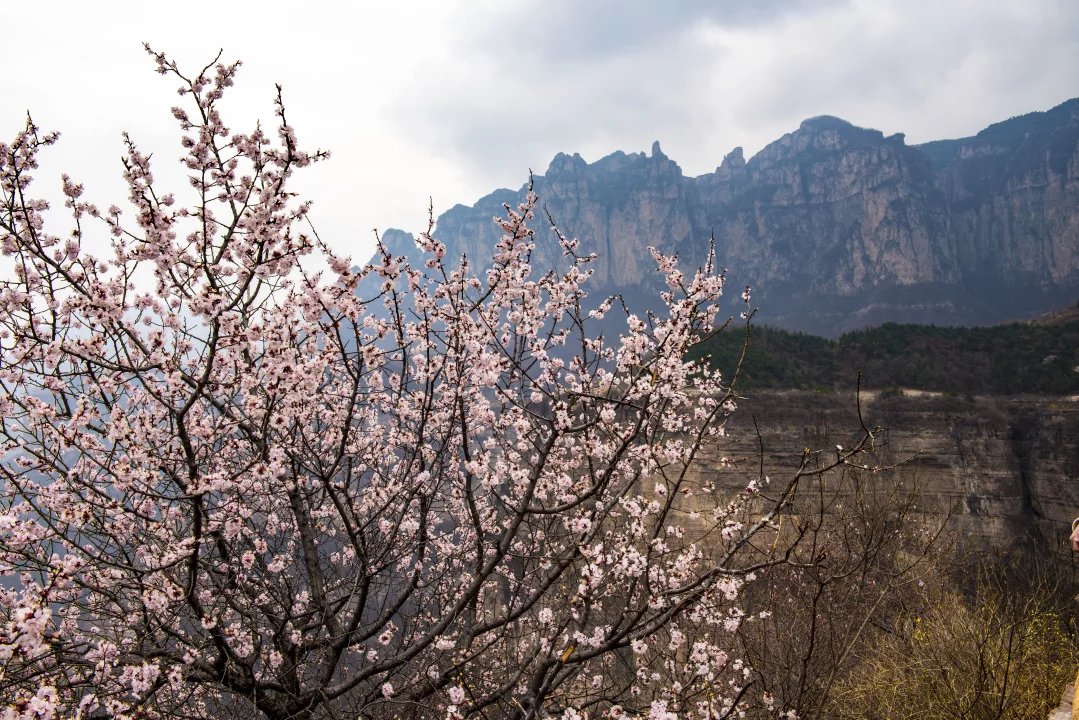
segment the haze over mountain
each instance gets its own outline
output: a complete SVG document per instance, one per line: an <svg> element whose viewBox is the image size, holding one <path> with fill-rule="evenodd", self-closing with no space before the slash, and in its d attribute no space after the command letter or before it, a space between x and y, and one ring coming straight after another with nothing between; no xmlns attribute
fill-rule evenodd
<svg viewBox="0 0 1079 720"><path fill-rule="evenodd" d="M812 117L747 160L736 147L711 174L688 178L655 142L649 154L616 152L590 164L576 155L557 154L544 174L534 177L534 189L561 229L599 256L590 292L596 297L621 292L631 308L644 310L659 288L647 246L678 253L684 264L700 264L713 234L720 265L729 268L730 287L752 286L761 323L829 336L885 321L977 325L1024 317L1074 303L1079 296L1079 100L1075 98L1044 112L1035 112L992 125L972 137L908 146L902 134L887 136L831 116ZM435 234L453 255L465 254L482 268L501 232L491 219L522 198L525 186L517 190L499 189L469 207L457 205L438 217ZM538 245L534 260L538 266L557 266L561 255L545 229L546 219L536 218ZM382 238L392 252L419 259L410 234L390 229Z"/></svg>

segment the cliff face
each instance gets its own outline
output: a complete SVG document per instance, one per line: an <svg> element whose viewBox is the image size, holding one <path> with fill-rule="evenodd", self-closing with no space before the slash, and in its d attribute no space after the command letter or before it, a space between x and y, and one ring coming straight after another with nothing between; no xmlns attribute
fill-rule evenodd
<svg viewBox="0 0 1079 720"><path fill-rule="evenodd" d="M944 194L934 186L930 162L924 154L905 145L901 136L885 137L879 132L857 128L839 119L825 117L806 120L798 130L769 145L739 171L725 172L723 165L715 174L694 179L702 200L703 224L714 228L723 248L723 260L740 281L756 286L767 323L832 333L875 321L894 290L920 286L959 285L963 279L948 238L948 211ZM920 312L931 312L937 302L931 294L918 302ZM908 311L911 300L899 300L894 311Z"/></svg>
<svg viewBox="0 0 1079 720"><path fill-rule="evenodd" d="M1065 283L1079 271L1076 243L1079 222L1079 100L1072 100L1047 112L1020 117L990 126L971 139L931 143L921 148L934 162L937 184L949 199L952 229L959 259L970 268L969 278L984 284L1024 284L1049 287Z"/></svg>
<svg viewBox="0 0 1079 720"><path fill-rule="evenodd" d="M971 138L907 146L902 135L885 136L832 117L811 118L746 162L740 147L728 155L714 173L690 179L654 144L650 154L615 153L590 165L576 155L557 155L544 175L535 178L535 189L561 228L599 256L593 288L596 295L622 291L629 301L642 303L655 290L649 244L693 264L704 258L709 236L714 234L720 264L731 269L731 283L752 285L765 323L826 335L889 320L943 324L983 324L1033 314L1074 302L1079 290L1079 99L1075 99L1044 113L1034 113L994 125ZM456 206L438 218L436 234L455 252L483 262L499 234L491 218L502 213L502 203L518 203L523 191L500 190L480 200L474 207ZM536 261L554 267L560 261L552 243L542 242L544 220L536 220L541 239Z"/></svg>
<svg viewBox="0 0 1079 720"><path fill-rule="evenodd" d="M901 463L895 471L868 477L882 489L899 480L916 493L916 511L928 525L938 524L952 514L952 538L957 538L961 550L1013 550L1023 548L1069 556L1065 548L1071 521L1079 512L1079 398L983 397L957 398L925 393L890 396L863 392L864 417L870 425L886 428L873 462L884 464ZM716 479L717 484L735 494L756 472L759 460L758 427L765 450L764 468L777 484L788 479L797 467L803 448L833 448L836 443L849 447L860 431L853 395L824 395L792 391L765 391L752 394L745 409L733 414L728 425L728 437L704 454L696 472L700 478Z"/></svg>
<svg viewBox="0 0 1079 720"><path fill-rule="evenodd" d="M695 241L691 212L695 205L693 188L673 161L666 157L655 144L652 155L615 153L589 165L579 156L556 155L545 175L534 178L536 191L556 222L568 235L582 239L582 250L596 252L600 258L595 267L595 287L605 288L648 285L652 261L646 246L652 244L669 250ZM452 252L467 254L471 259L485 260L502 233L490 219L503 214L503 203L517 205L524 193L501 190L482 198L473 208L457 205L438 218L436 234ZM562 261L560 249L552 242L539 242L534 260L538 266L555 267ZM546 218L537 217L532 226L545 238Z"/></svg>

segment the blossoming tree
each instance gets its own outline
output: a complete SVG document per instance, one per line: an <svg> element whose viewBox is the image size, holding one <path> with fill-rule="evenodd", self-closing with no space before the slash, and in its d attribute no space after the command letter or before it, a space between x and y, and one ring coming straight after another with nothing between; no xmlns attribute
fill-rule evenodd
<svg viewBox="0 0 1079 720"><path fill-rule="evenodd" d="M295 171L328 156L301 150L277 93L277 135L228 129L218 107L239 66L215 64L188 78L168 58L149 49L160 73L180 78L186 108L175 108L191 183L187 204L155 183L148 157L127 137L124 170L132 210L98 209L66 175L62 184L72 231L63 237L50 234L30 184L38 153L57 139L31 124L0 151L0 233L15 274L0 288L0 491L0 699L4 717L523 717L726 716L744 691L748 674L712 640L741 621L734 604L749 572L738 551L769 523L789 489L780 489L754 522L741 522L745 502L718 501L689 534L680 525L678 501L689 489L686 470L705 443L719 436L733 396L717 374L683 359L689 346L714 325L723 280L710 265L685 274L673 258L653 253L667 286L660 316L627 317L622 337L609 339L594 330L613 302L584 305L589 258L555 229L569 270L547 273L532 267L534 195L499 221L505 233L481 277L427 233L419 238L427 265L417 268L383 250L377 263L358 271L319 242L288 184ZM111 236L111 253L95 258L81 246L92 233ZM357 289L372 278L378 291L362 298Z"/></svg>

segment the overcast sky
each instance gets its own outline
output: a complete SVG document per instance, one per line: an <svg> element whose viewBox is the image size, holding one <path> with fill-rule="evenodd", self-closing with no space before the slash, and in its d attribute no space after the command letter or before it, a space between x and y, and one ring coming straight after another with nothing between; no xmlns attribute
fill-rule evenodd
<svg viewBox="0 0 1079 720"><path fill-rule="evenodd" d="M654 139L690 176L710 172L734 146L743 146L748 157L810 115L831 114L887 133L906 132L908 143L970 135L992 122L1057 104L1079 94L1079 2L1075 0L790 0L604 0L377 2L60 2L4 3L0 60L5 71L0 131L7 140L19 130L29 109L38 125L64 133L38 175L53 192L63 170L87 184L87 197L105 206L125 196L119 181L120 133L126 129L153 155L161 178L176 179L178 146L169 107L176 103L175 82L156 75L141 46L145 40L190 67L210 61L219 49L245 63L228 105L234 129L272 118L273 84L284 84L288 112L302 143L332 150L332 161L298 176L298 187L315 202L315 224L335 247L361 261L371 253L371 228L399 227L414 231L425 227L428 196L437 214L457 203L469 204L497 187L519 187L530 169L542 174L555 152L579 152L590 162L615 150L646 151Z"/></svg>

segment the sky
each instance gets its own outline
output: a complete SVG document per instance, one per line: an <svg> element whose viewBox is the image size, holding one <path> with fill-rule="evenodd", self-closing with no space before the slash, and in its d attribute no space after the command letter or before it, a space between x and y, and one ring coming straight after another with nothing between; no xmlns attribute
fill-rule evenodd
<svg viewBox="0 0 1079 720"><path fill-rule="evenodd" d="M743 146L747 158L809 117L828 113L889 134L902 131L910 144L974 134L988 124L1079 96L1079 3L1074 0L569 0L442 0L438 2L202 2L5 2L0 60L5 70L0 135L9 140L22 127L28 110L38 125L63 133L38 172L41 194L55 198L61 171L86 184L86 198L106 207L126 196L120 178L121 133L125 130L154 158L157 177L182 189L178 136L169 108L177 103L175 80L158 76L141 45L146 41L188 68L202 67L223 49L223 59L245 63L224 108L233 129L272 122L274 83L283 84L287 111L302 144L331 150L332 160L298 174L295 188L314 202L313 219L322 238L359 263L371 255L375 228L426 229L429 202L436 215L458 203L470 204L498 187L521 187L530 169L541 175L556 152L579 153L590 162L617 150L646 152L655 139L689 176L711 172L734 147Z"/></svg>

